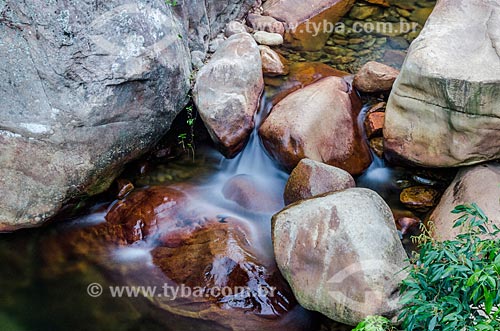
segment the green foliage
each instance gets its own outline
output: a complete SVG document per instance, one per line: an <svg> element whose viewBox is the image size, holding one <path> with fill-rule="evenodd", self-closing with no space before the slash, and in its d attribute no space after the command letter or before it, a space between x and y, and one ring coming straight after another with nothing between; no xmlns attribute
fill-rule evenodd
<svg viewBox="0 0 500 331"><path fill-rule="evenodd" d="M402 301L404 308L399 317L405 330L412 331L500 331L500 250L500 240L496 238L500 231L496 226L492 225L481 209L475 204L457 206L452 213L461 215L455 222L455 227L463 226L466 231L454 240L439 242L435 241L424 235L419 238L421 251L414 259L413 266L409 268L409 276L402 284Z"/></svg>
<svg viewBox="0 0 500 331"><path fill-rule="evenodd" d="M359 323L356 328L351 331L394 331L396 330L392 325L390 321L386 318L381 316L369 316Z"/></svg>
<svg viewBox="0 0 500 331"><path fill-rule="evenodd" d="M176 0L165 0L165 3L170 6L176 6L178 5L178 1Z"/></svg>
<svg viewBox="0 0 500 331"><path fill-rule="evenodd" d="M195 137L195 132L194 132L196 120L196 114L194 109L192 105L188 105L185 109L187 114L187 118L186 123L188 125L189 131L186 133L182 133L178 135L178 141L181 146L183 150L192 155L194 161L195 155L195 145L194 141Z"/></svg>

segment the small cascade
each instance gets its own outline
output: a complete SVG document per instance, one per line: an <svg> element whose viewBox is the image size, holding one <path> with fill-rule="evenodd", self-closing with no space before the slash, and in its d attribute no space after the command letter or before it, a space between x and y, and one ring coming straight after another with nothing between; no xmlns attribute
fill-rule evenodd
<svg viewBox="0 0 500 331"><path fill-rule="evenodd" d="M268 101L265 95L263 95L259 109L254 118L255 127L244 150L233 159L222 158L220 171L224 175L234 176L237 175L249 175L255 177L255 179L264 183L268 183L271 189L276 186L270 184L276 181L282 182L287 180L288 174L278 167L275 161L267 154L258 134L258 130L271 111L272 103Z"/></svg>
<svg viewBox="0 0 500 331"><path fill-rule="evenodd" d="M285 185L289 175L282 169L276 163L267 153L258 134L258 130L263 122L267 117L272 107L272 103L268 101L265 95L261 99L260 108L254 117L255 127L249 138L248 142L244 149L233 159L228 159L222 156L217 173L208 183L211 193L209 197L209 203L214 204L214 195L220 195L223 200L226 200L222 193L228 182L235 178L240 177L251 183L256 192L263 192L271 199L279 202L276 210L267 210L264 214L272 214L280 210L283 206L283 193ZM228 208L228 201L221 201L224 207ZM231 200L230 204L234 204Z"/></svg>

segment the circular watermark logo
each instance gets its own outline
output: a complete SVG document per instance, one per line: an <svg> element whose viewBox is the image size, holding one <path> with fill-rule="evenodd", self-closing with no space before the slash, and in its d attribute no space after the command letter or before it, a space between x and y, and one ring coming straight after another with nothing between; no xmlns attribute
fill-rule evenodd
<svg viewBox="0 0 500 331"><path fill-rule="evenodd" d="M103 286L98 283L92 283L88 285L87 290L87 294L91 297L96 298L102 295L103 291Z"/></svg>
<svg viewBox="0 0 500 331"><path fill-rule="evenodd" d="M334 301L352 311L366 314L370 307L374 310L368 313L376 314L378 309L390 310L397 309L399 302L399 293L397 285L407 275L402 271L402 266L375 259L376 260L363 260L352 264L336 273L333 277L328 280L328 294ZM354 286L362 291L353 295L350 289ZM374 280L376 287L373 287L367 282L370 278Z"/></svg>

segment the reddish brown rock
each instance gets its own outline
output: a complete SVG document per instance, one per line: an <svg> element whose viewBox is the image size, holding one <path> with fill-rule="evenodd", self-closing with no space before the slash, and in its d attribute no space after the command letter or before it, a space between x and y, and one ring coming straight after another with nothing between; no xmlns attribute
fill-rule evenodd
<svg viewBox="0 0 500 331"><path fill-rule="evenodd" d="M226 288L229 294L217 293L209 296L209 300L221 308L220 315L224 315L223 309L235 309L235 318L243 319L244 314L249 314L249 319L252 320L251 314L272 319L276 319L281 315L293 309L295 302L288 286L279 273L273 259L263 258L251 244L256 242L251 235L251 231L239 220L229 218L223 223L215 221L210 221L200 228L187 231L181 241L176 240L173 244L169 239L161 238L164 244L152 251L153 261L164 273L171 280L177 284L184 284L190 287L201 287L210 293L210 289L219 288ZM205 309L207 298L193 298L191 305L200 305L201 314ZM226 321L230 325L236 321ZM244 286L246 291L240 291ZM258 323L253 325L258 328Z"/></svg>
<svg viewBox="0 0 500 331"><path fill-rule="evenodd" d="M418 230L419 226L421 223L420 219L419 219L415 217L402 217L398 219L397 218L396 223L398 228L404 236L405 235L409 233L414 233Z"/></svg>
<svg viewBox="0 0 500 331"><path fill-rule="evenodd" d="M283 206L281 200L278 200L267 192L264 188L259 186L257 181L249 175L239 175L230 179L223 188L223 194L226 199L233 201L237 203L244 208L254 212L269 212L273 213L280 210Z"/></svg>
<svg viewBox="0 0 500 331"><path fill-rule="evenodd" d="M106 216L107 222L111 225L116 225L122 227L128 243L131 244L141 240L146 240L149 236L157 234L159 230L159 221L164 222L177 216L182 210L187 197L185 193L173 188L159 186L144 190L136 191L125 199L115 203Z"/></svg>
<svg viewBox="0 0 500 331"><path fill-rule="evenodd" d="M307 86L327 77L346 77L351 75L349 73L335 69L323 63L317 62L300 62L298 63L291 63L290 66L289 74L286 78L276 77L271 78L269 77L265 78L266 85L276 87L277 90L273 92L271 96L273 104L276 104L291 93Z"/></svg>
<svg viewBox="0 0 500 331"><path fill-rule="evenodd" d="M369 112L366 117L364 124L366 132L368 138L372 138L377 136L381 136L383 132L383 128L385 119L385 113L381 112Z"/></svg>
<svg viewBox="0 0 500 331"><path fill-rule="evenodd" d="M437 204L440 194L440 192L432 188L424 186L416 186L412 187L406 188L400 193L400 199L403 204L407 207L411 209L424 212L429 210Z"/></svg>
<svg viewBox="0 0 500 331"><path fill-rule="evenodd" d="M284 196L285 204L288 205L297 201L309 198L330 192L335 192L355 187L356 183L349 173L341 169L318 162L308 159L302 159L292 172L289 178L285 189Z"/></svg>
<svg viewBox="0 0 500 331"><path fill-rule="evenodd" d="M390 91L396 79L399 74L399 71L393 68L381 63L370 61L364 65L356 75L354 79L354 85L359 91L369 93Z"/></svg>
<svg viewBox="0 0 500 331"><path fill-rule="evenodd" d="M371 157L368 147L361 137L357 125L357 116L360 110L353 107L353 103L349 94L349 86L342 78L334 77L328 77L291 94L282 100L272 109L271 113L260 128L259 133L268 152L281 164L289 170L293 169L302 159L307 158L341 168L352 174L360 174L371 164Z"/></svg>
<svg viewBox="0 0 500 331"><path fill-rule="evenodd" d="M333 31L333 29L329 29L324 25L328 22L333 25L350 10L355 1L353 0L322 0L311 2L300 0L268 0L263 4L264 15L272 17L285 24L285 41L289 47L307 50L319 50L323 47Z"/></svg>
<svg viewBox="0 0 500 331"><path fill-rule="evenodd" d="M270 47L263 45L259 46L262 61L263 73L266 75L271 76L288 75L289 71L288 61L284 57L278 53L273 51Z"/></svg>
<svg viewBox="0 0 500 331"><path fill-rule="evenodd" d="M134 185L128 180L124 179L118 179L117 181L117 185L119 190L117 196L118 199L122 199L129 193L134 189Z"/></svg>
<svg viewBox="0 0 500 331"><path fill-rule="evenodd" d="M153 313L158 322L174 325L176 330L187 331L196 328L220 331L235 330L258 330L271 331L282 329L301 331L310 327L308 313L298 306L291 290L276 266L269 237L255 230L251 221L227 216L227 211L198 203L194 188L174 187L154 187L133 192L112 207L106 217L106 221L93 226L68 230L59 237L46 243L47 253L42 257L55 266L84 255L112 276L112 284L136 285L156 287L158 291L165 291L165 286L190 290L174 296L169 292L140 301L141 297L133 299L134 306L144 305L148 316ZM127 256L127 249L140 250L140 258ZM127 263L119 263L109 256L127 258ZM54 267L46 272L54 272L58 269ZM86 268L80 263L77 268Z"/></svg>

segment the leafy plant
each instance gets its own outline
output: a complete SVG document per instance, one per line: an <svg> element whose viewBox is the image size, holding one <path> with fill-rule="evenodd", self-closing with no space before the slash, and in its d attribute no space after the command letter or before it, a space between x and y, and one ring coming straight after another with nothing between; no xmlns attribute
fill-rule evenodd
<svg viewBox="0 0 500 331"><path fill-rule="evenodd" d="M187 118L186 123L188 125L189 131L186 133L182 133L178 135L178 141L181 146L183 150L192 155L194 161L195 155L195 144L194 142L195 134L194 130L196 121L196 116L195 111L192 105L188 105L185 109L187 114Z"/></svg>
<svg viewBox="0 0 500 331"><path fill-rule="evenodd" d="M392 325L390 321L386 318L381 316L368 316L368 317L358 324L356 328L351 331L394 331L396 330Z"/></svg>
<svg viewBox="0 0 500 331"><path fill-rule="evenodd" d="M176 6L178 5L178 1L176 0L165 0L165 3L168 5L172 6Z"/></svg>
<svg viewBox="0 0 500 331"><path fill-rule="evenodd" d="M402 283L402 302L404 306L403 310L399 317L405 330L412 331L500 331L500 240L496 237L500 232L496 225L491 225L489 219L476 204L457 206L451 213L460 214L453 227L464 226L465 232L453 240L439 242L431 239L425 234L419 238L421 251L414 259L413 266L409 268L409 277Z"/></svg>

